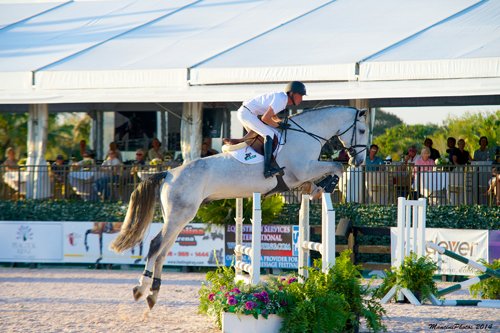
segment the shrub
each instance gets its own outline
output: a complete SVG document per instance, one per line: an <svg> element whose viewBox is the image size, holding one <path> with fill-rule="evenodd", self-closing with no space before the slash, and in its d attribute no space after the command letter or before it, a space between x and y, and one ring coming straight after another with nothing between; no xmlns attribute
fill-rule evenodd
<svg viewBox="0 0 500 333"><path fill-rule="evenodd" d="M500 278L491 277L471 286L470 289L471 294L475 297L480 297L483 299L500 299ZM479 260L482 264L491 269L499 271L500 267L500 259L496 259L490 264L483 260Z"/></svg>

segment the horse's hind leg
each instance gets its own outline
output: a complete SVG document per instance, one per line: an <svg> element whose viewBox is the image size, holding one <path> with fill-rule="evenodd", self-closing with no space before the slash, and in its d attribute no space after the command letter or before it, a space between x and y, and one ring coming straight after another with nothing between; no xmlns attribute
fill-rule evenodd
<svg viewBox="0 0 500 333"><path fill-rule="evenodd" d="M161 277L163 264L166 258L168 250L166 247L157 258L154 267L153 278L153 282L151 288L151 292L146 298L149 308L152 309L156 303L160 288L161 284Z"/></svg>

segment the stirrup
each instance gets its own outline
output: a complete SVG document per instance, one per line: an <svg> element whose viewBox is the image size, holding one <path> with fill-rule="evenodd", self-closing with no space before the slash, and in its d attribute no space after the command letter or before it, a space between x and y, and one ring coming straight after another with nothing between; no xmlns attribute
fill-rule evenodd
<svg viewBox="0 0 500 333"><path fill-rule="evenodd" d="M266 178L270 178L277 175L282 176L284 175L284 167L278 168L271 167L269 170L265 170L264 173L264 177Z"/></svg>

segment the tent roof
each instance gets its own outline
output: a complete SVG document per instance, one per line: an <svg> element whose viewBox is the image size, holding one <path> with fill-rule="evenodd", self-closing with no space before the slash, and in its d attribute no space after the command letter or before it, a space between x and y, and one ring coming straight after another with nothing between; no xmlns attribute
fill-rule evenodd
<svg viewBox="0 0 500 333"><path fill-rule="evenodd" d="M281 90L284 81L301 80L307 82L309 99L399 98L409 97L500 95L500 2L483 0L430 0L412 1L390 0L308 0L205 0L147 0L79 0L62 2L0 3L0 104L103 102L237 101L271 89Z"/></svg>

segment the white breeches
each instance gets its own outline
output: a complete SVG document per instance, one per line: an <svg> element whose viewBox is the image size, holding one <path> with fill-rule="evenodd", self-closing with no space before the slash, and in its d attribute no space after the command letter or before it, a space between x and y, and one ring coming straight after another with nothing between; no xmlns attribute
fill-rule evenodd
<svg viewBox="0 0 500 333"><path fill-rule="evenodd" d="M271 127L264 123L254 114L244 107L242 106L238 109L237 116L244 127L247 131L253 130L264 138L267 136L273 137L275 135L275 131Z"/></svg>

